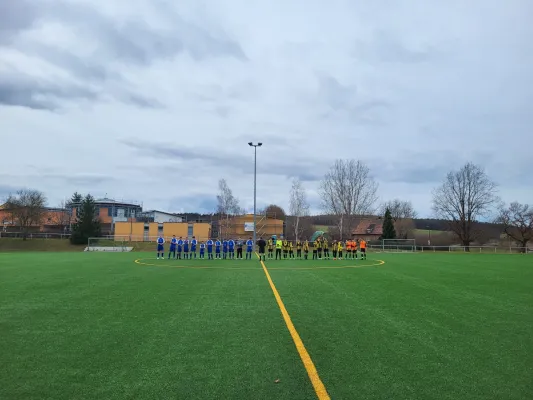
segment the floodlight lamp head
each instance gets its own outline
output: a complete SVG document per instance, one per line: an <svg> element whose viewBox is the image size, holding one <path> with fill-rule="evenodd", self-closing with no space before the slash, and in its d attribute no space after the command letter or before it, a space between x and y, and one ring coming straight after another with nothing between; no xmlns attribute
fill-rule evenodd
<svg viewBox="0 0 533 400"><path fill-rule="evenodd" d="M249 146L253 146L253 143L251 142L248 143Z"/></svg>
<svg viewBox="0 0 533 400"><path fill-rule="evenodd" d="M263 145L262 144L260 141L258 144L259 147Z"/></svg>

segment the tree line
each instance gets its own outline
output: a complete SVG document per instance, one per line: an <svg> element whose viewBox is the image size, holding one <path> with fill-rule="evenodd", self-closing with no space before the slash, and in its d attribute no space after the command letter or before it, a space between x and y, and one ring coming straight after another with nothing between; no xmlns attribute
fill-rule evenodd
<svg viewBox="0 0 533 400"><path fill-rule="evenodd" d="M272 204L260 211L264 215L285 220L291 236L296 238L307 236L316 224L312 220L320 217L329 223L323 225L335 226L336 235L341 239L351 236L356 222L365 216L381 215L387 226L385 235L404 238L413 227L413 220L418 216L410 201L397 198L378 204L378 186L368 166L361 161L352 160L336 160L320 182L319 193L324 216L310 216L310 206L305 188L299 179L293 180L289 196L289 217L280 206ZM498 195L498 185L489 177L481 166L469 162L459 169L450 171L444 178L442 183L432 190L432 209L439 222L465 247L482 239L486 232L483 220L498 224L507 237L524 247L533 239L533 206L516 202L504 204ZM3 211L8 213L13 221L17 221L26 240L30 227L41 223L46 212L46 197L41 191L26 189L9 195L3 206ZM94 199L89 193L85 196L75 192L63 207L68 210L76 206L76 217L72 226L71 240L75 243L85 243L88 237L101 235L101 228ZM216 213L220 219L228 221L231 216L245 213L225 179L220 179ZM437 229L432 226L436 220L428 220L428 225L422 228Z"/></svg>
<svg viewBox="0 0 533 400"><path fill-rule="evenodd" d="M483 240L488 225L483 223L491 220L493 224L498 224L506 235L524 249L533 238L533 206L516 202L505 204L498 195L498 185L489 177L481 166L471 163L467 163L458 169L450 171L444 178L443 182L432 190L432 210L441 227L453 234L460 244L468 248L472 243ZM327 225L335 227L336 234L340 239L350 237L357 223L362 216L379 215L383 217L384 238L406 238L409 231L414 228L413 221L417 216L412 203L408 200L398 198L379 204L377 195L379 186L365 162L351 159L347 160L339 159L334 162L321 181L319 187L321 207L329 220ZM288 227L292 237L299 238L309 227L309 204L304 186L300 180L295 179L289 192L290 223ZM242 209L225 180L221 180L219 184L218 208L217 212L226 216L242 213ZM268 214L273 212L285 219L285 214L280 206L271 205L261 212ZM430 227L437 220L426 220L430 223L423 228L436 229Z"/></svg>

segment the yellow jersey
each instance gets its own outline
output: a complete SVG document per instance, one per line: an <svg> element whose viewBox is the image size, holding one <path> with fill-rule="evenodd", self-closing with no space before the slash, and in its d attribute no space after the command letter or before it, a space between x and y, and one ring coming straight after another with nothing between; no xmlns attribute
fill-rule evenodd
<svg viewBox="0 0 533 400"><path fill-rule="evenodd" d="M269 249L273 249L273 241L274 240L270 239L267 241L267 245Z"/></svg>
<svg viewBox="0 0 533 400"><path fill-rule="evenodd" d="M283 245L283 242L280 240L276 240L276 249L281 249Z"/></svg>
<svg viewBox="0 0 533 400"><path fill-rule="evenodd" d="M323 249L327 250L328 248L329 250L329 242L328 244L327 240L324 240L322 244Z"/></svg>
<svg viewBox="0 0 533 400"><path fill-rule="evenodd" d="M283 248L284 250L288 250L288 245L289 247L288 241L283 241Z"/></svg>
<svg viewBox="0 0 533 400"><path fill-rule="evenodd" d="M296 245L297 250L300 250L302 248L302 244L299 240L298 242L297 240Z"/></svg>
<svg viewBox="0 0 533 400"><path fill-rule="evenodd" d="M306 241L303 243L303 247L304 251L308 251L309 249L309 245L308 241Z"/></svg>

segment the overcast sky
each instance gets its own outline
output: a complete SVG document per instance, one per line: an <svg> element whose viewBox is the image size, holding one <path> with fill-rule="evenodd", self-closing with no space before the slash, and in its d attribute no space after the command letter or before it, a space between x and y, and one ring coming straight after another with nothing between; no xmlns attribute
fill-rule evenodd
<svg viewBox="0 0 533 400"><path fill-rule="evenodd" d="M470 161L481 164L500 187L500 195L507 201L533 202L533 0L422 0L418 1L366 0L229 0L209 1L121 0L60 1L0 0L0 198L21 187L41 189L53 207L74 191L143 202L145 207L177 212L214 212L218 179L225 178L244 207L251 209L253 202L253 151L246 143L251 140L265 143L258 151L258 206L274 203L287 207L291 178L302 178L314 211L320 211L317 189L320 178L337 157L365 160L379 184L379 195L382 201L396 197L412 201L421 216L431 215L431 190L441 182L448 171Z"/></svg>

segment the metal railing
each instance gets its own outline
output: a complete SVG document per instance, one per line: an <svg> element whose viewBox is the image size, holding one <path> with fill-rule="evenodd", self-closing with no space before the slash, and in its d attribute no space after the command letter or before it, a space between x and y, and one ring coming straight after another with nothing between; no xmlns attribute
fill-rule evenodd
<svg viewBox="0 0 533 400"><path fill-rule="evenodd" d="M71 234L55 233L32 232L26 234L26 240L27 239L66 239L70 238ZM23 232L4 232L0 231L0 238L23 238L25 235Z"/></svg>
<svg viewBox="0 0 533 400"><path fill-rule="evenodd" d="M513 254L518 253L533 254L533 248L529 247L501 246L461 246L457 245L445 246L417 246L413 249L413 246L393 246L371 245L367 247L373 251L390 252L411 252L414 250L420 252L431 252L438 253L436 252L473 253L497 253Z"/></svg>

